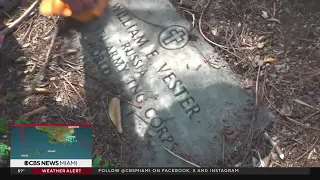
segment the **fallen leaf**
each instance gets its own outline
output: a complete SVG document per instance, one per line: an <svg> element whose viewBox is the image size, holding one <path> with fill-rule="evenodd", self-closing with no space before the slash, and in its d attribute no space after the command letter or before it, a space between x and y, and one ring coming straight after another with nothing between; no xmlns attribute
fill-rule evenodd
<svg viewBox="0 0 320 180"><path fill-rule="evenodd" d="M111 101L109 105L108 110L109 116L111 120L116 127L118 132L121 133L122 133L121 117L120 100L119 98L115 97L111 100Z"/></svg>
<svg viewBox="0 0 320 180"><path fill-rule="evenodd" d="M284 104L281 109L280 112L282 115L287 116L291 116L292 115L292 111L289 105L285 104Z"/></svg>
<svg viewBox="0 0 320 180"><path fill-rule="evenodd" d="M273 62L276 61L276 58L266 56L264 59L264 62L267 63Z"/></svg>

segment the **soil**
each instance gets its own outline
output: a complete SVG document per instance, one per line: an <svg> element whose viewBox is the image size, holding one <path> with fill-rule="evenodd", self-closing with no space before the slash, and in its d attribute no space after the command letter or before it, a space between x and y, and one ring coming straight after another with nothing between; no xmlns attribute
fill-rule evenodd
<svg viewBox="0 0 320 180"><path fill-rule="evenodd" d="M320 87L319 82L320 62L320 2L316 0L230 0L226 1L214 0L208 5L208 0L170 0L182 15L195 24L195 28L202 31L212 44L242 80L243 88L254 91L258 96L258 104L268 106L278 118L265 130L277 144L284 155L283 161L279 158L269 142L264 139L263 132L248 144L239 148L235 154L220 160L219 166L255 166L251 158L259 160L259 154L265 162L264 167L320 167L320 149L319 141L320 133L320 124L318 120L320 116ZM109 101L113 96L102 96L102 92L115 93L111 85L102 84L98 89L85 89L83 84L84 80L82 59L72 49L63 37L58 37L53 49L51 61L45 79L38 87L50 90L51 94L38 94L25 97L16 96L17 93L30 86L35 76L43 66L57 18L40 16L37 10L25 21L20 25L12 35L7 35L0 53L0 117L13 123L23 114L31 111L42 106L48 106L48 111L37 114L29 118L29 123L89 123L94 125L94 156L101 157L104 161L113 162L120 162L121 166L138 166L134 160L134 156L126 144L126 137L117 133L107 114L107 108ZM27 0L22 3L20 8L1 21L0 28L14 20L33 2ZM8 144L7 132L2 132L0 141ZM1 98L11 93L10 98L1 103ZM100 78L93 66L92 77ZM3 161L1 166L8 166L7 161Z"/></svg>

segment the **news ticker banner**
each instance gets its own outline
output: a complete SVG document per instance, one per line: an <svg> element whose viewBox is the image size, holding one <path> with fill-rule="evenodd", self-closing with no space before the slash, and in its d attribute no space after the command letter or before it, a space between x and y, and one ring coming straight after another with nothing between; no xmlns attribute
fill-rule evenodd
<svg viewBox="0 0 320 180"><path fill-rule="evenodd" d="M90 124L37 124L14 124L10 126L10 139L11 143L10 162L10 167L17 168L25 168L29 167L40 168L83 168L92 168L92 148L93 144L92 135L92 125Z"/></svg>
<svg viewBox="0 0 320 180"><path fill-rule="evenodd" d="M55 175L59 174L62 175L123 175L313 175L309 172L319 172L319 169L301 168L119 168L115 169L89 168L10 168L11 175L40 175L38 174Z"/></svg>

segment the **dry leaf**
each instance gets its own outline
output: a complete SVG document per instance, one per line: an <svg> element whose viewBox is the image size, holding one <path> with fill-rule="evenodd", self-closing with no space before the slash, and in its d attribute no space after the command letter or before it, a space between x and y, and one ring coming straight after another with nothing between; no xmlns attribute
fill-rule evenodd
<svg viewBox="0 0 320 180"><path fill-rule="evenodd" d="M226 140L232 143L238 136L240 132L238 128L233 126L228 126L224 128L224 132L223 132L225 136Z"/></svg>
<svg viewBox="0 0 320 180"><path fill-rule="evenodd" d="M116 127L118 132L121 133L122 133L121 117L120 100L119 98L115 97L111 100L111 101L108 108L109 116L111 120Z"/></svg>
<svg viewBox="0 0 320 180"><path fill-rule="evenodd" d="M275 62L276 60L276 58L266 56L264 59L265 64L266 63Z"/></svg>
<svg viewBox="0 0 320 180"><path fill-rule="evenodd" d="M292 111L290 107L288 106L290 105L284 104L281 109L280 112L282 115L287 116L291 116L292 115Z"/></svg>
<svg viewBox="0 0 320 180"><path fill-rule="evenodd" d="M26 48L30 46L32 44L30 43L26 43L21 46L24 48Z"/></svg>

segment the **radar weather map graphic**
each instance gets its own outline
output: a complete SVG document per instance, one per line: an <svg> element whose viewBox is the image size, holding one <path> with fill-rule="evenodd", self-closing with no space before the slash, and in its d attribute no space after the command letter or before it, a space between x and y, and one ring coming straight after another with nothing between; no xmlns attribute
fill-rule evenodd
<svg viewBox="0 0 320 180"><path fill-rule="evenodd" d="M92 129L91 125L45 125L20 124L16 125L10 125L11 141L11 148L10 159L54 159L92 159Z"/></svg>

